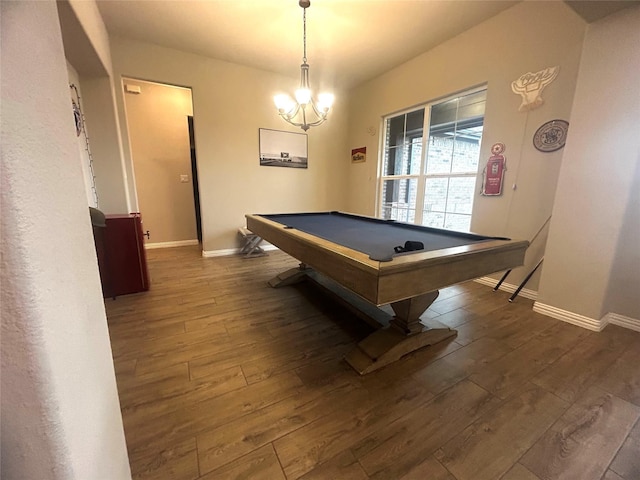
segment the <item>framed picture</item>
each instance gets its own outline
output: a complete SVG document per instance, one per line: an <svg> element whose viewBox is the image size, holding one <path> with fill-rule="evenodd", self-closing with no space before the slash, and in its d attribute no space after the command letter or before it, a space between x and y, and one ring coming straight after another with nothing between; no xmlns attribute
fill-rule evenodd
<svg viewBox="0 0 640 480"><path fill-rule="evenodd" d="M282 131L261 128L259 131L259 158L261 166L269 166L299 168L308 168L308 139L307 134Z"/></svg>

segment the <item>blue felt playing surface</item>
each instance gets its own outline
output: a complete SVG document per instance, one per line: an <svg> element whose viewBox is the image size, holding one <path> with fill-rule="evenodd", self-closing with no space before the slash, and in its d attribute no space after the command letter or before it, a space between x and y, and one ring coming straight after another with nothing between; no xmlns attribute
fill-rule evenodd
<svg viewBox="0 0 640 480"><path fill-rule="evenodd" d="M370 218L336 212L320 213L262 215L263 217L301 231L347 247L369 255L372 260L383 261L390 261L395 254L394 247L404 245L406 241L412 241L423 242L425 249L420 251L429 251L465 245L490 240L495 238L471 234L438 229L413 225L397 222Z"/></svg>

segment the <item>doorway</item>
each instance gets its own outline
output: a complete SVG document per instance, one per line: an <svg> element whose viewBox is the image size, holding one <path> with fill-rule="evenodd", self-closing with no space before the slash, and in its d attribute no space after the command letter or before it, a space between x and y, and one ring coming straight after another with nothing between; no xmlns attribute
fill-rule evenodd
<svg viewBox="0 0 640 480"><path fill-rule="evenodd" d="M139 209L144 223L144 230L150 233L144 244L148 248L196 245L202 241L202 232L194 132L192 93L189 88L123 77L125 106Z"/></svg>

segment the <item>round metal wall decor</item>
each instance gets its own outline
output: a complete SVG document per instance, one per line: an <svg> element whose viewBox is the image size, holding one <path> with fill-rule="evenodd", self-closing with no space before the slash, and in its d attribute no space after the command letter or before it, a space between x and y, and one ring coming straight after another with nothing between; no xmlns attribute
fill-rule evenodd
<svg viewBox="0 0 640 480"><path fill-rule="evenodd" d="M536 149L542 152L554 152L564 147L568 131L569 123L564 120L556 119L545 123L538 128L533 138L533 144Z"/></svg>

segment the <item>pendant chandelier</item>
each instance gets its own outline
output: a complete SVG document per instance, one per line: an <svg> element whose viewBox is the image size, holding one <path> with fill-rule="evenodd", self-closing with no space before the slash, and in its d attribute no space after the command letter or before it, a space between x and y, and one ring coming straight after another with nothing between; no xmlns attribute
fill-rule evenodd
<svg viewBox="0 0 640 480"><path fill-rule="evenodd" d="M287 122L306 131L312 126L316 126L322 124L327 119L327 115L333 103L334 97L331 93L322 93L318 95L317 101L313 98L309 83L309 66L307 62L306 51L306 10L310 5L310 0L299 0L299 4L303 9L303 62L301 66L301 75L300 86L295 92L295 102L288 94L279 94L274 97L274 101L278 110L278 114Z"/></svg>

